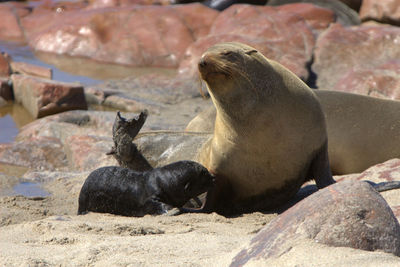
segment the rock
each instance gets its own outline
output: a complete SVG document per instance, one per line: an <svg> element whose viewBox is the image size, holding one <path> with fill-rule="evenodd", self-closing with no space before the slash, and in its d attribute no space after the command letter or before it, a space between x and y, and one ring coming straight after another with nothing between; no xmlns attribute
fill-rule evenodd
<svg viewBox="0 0 400 267"><path fill-rule="evenodd" d="M8 104L6 100L2 97L0 95L0 108L6 106Z"/></svg>
<svg viewBox="0 0 400 267"><path fill-rule="evenodd" d="M369 168L363 172L359 174L353 174L337 176L334 178L338 181L341 181L350 179L355 180L363 180L368 179L366 180L372 181L376 183L392 181L396 180L400 180L400 159L392 159L385 162L376 165Z"/></svg>
<svg viewBox="0 0 400 267"><path fill-rule="evenodd" d="M320 7L325 8L332 10L335 14L337 22L343 25L347 26L356 25L360 24L360 20L357 12L348 7L346 4L342 3L344 1L334 0L325 1L315 0L269 0L267 4L273 6L299 2L304 3L309 3Z"/></svg>
<svg viewBox="0 0 400 267"><path fill-rule="evenodd" d="M22 74L39 77L47 79L52 79L52 69L39 66L23 62L11 62L11 66L12 72L18 74Z"/></svg>
<svg viewBox="0 0 400 267"><path fill-rule="evenodd" d="M335 247L350 247L370 251L380 250L400 256L400 226L386 202L371 186L364 182L352 181L337 183L318 191L281 214L267 226L258 233L243 250L239 252L233 260L231 266L249 266L256 261L260 264L272 258L278 258L289 252L298 240L310 239L316 242ZM313 265L311 261L308 265Z"/></svg>
<svg viewBox="0 0 400 267"><path fill-rule="evenodd" d="M35 14L35 12L24 18L22 22L27 32L30 47L38 51L92 58L98 61L121 64L132 66L177 67L188 45L208 32L208 30L218 13L200 4L192 4L181 6L141 6L135 5L131 6L99 9L66 11L56 17L53 13ZM36 28L30 25L36 25Z"/></svg>
<svg viewBox="0 0 400 267"><path fill-rule="evenodd" d="M89 111L75 110L73 111L69 111L58 114L45 117L37 120L23 127L17 137L18 141L28 140L32 138L45 137L57 138L64 145L68 138L75 135L86 135L112 137L112 126L117 112L97 111Z"/></svg>
<svg viewBox="0 0 400 267"><path fill-rule="evenodd" d="M376 165L369 168L363 172L358 174L352 174L339 176L335 176L335 180L339 182L344 181L350 180L355 181L367 181L372 182L376 184L385 183L393 181L400 181L400 159L392 159L385 162ZM397 190L392 190L381 192L381 194L385 199L395 214L398 219L400 217L400 213L398 213L397 208L400 204L400 194L399 196L400 189L395 189Z"/></svg>
<svg viewBox="0 0 400 267"><path fill-rule="evenodd" d="M92 0L87 8L90 9L102 8L111 7L127 6L134 5L169 5L171 1L167 0Z"/></svg>
<svg viewBox="0 0 400 267"><path fill-rule="evenodd" d="M374 68L362 68L358 67L352 68L346 73L343 76L336 84L334 90L354 93L368 95L381 98L400 99L400 61L389 61Z"/></svg>
<svg viewBox="0 0 400 267"><path fill-rule="evenodd" d="M5 53L1 52L3 53L0 53L0 77L4 76L7 77L10 75L11 71L9 62L10 60L9 56Z"/></svg>
<svg viewBox="0 0 400 267"><path fill-rule="evenodd" d="M111 156L107 156L106 153L110 151L113 144L112 137L104 137L89 135L75 135L67 138L65 142L65 150L67 157L69 163L70 169L74 170L83 171L89 171L105 166L118 166L117 161Z"/></svg>
<svg viewBox="0 0 400 267"><path fill-rule="evenodd" d="M87 109L87 106L84 95L83 87L78 84L64 83L28 76L14 74L12 77L15 99L17 103L21 103L35 118L38 118L57 113L69 110L80 109Z"/></svg>
<svg viewBox="0 0 400 267"><path fill-rule="evenodd" d="M329 25L335 21L335 13L331 10L326 8L322 8L308 3L296 3L294 4L288 4L279 6L279 10L287 12L291 12L297 14L305 19L308 25L313 29L318 31L326 29Z"/></svg>
<svg viewBox="0 0 400 267"><path fill-rule="evenodd" d="M132 112L139 112L144 109L149 108L145 103L141 103L139 99L130 98L130 97L122 95L114 95L107 97L103 103L104 106L107 106L118 110ZM152 112L155 112L156 107L151 107Z"/></svg>
<svg viewBox="0 0 400 267"><path fill-rule="evenodd" d="M1 20L0 27L0 40L6 40L11 41L22 42L25 40L23 32L20 26L16 8L11 4L5 3L1 3L0 6L0 16Z"/></svg>
<svg viewBox="0 0 400 267"><path fill-rule="evenodd" d="M307 63L311 60L313 47L315 42L313 34L304 18L295 13L282 11L279 7L257 6L239 4L232 6L220 13L213 23L208 36L197 41L190 45L186 51L185 56L185 60L180 64L179 71L181 73L192 74L197 72L197 62L203 52L209 47L216 43L230 41L239 41L250 45L260 50L266 57L276 60L288 68L303 79L307 80L308 76Z"/></svg>
<svg viewBox="0 0 400 267"><path fill-rule="evenodd" d="M63 150L63 146L57 138L47 137L34 137L23 141L19 141L9 144L0 144L0 162L4 164L10 164L18 166L24 166L34 170L51 170L64 169L68 165L66 156Z"/></svg>
<svg viewBox="0 0 400 267"><path fill-rule="evenodd" d="M143 132L138 134L134 141L138 149L147 160L153 167L158 167L182 160L194 160L196 157L202 146L212 135L207 134L197 133L173 132Z"/></svg>
<svg viewBox="0 0 400 267"><path fill-rule="evenodd" d="M354 10L358 12L360 9L361 5L363 1L364 0L340 0L340 1L348 6Z"/></svg>
<svg viewBox="0 0 400 267"><path fill-rule="evenodd" d="M400 28L391 26L368 26L350 27L346 28L338 24L333 24L322 34L318 38L314 54L314 62L312 66L313 71L317 74L317 87L324 89L334 89L339 81L352 69L373 69L394 59L400 58L400 51L398 43L400 36Z"/></svg>
<svg viewBox="0 0 400 267"><path fill-rule="evenodd" d="M13 93L12 89L10 85L10 81L8 78L4 78L0 77L0 97L1 97L5 100L13 100Z"/></svg>
<svg viewBox="0 0 400 267"><path fill-rule="evenodd" d="M363 0L360 11L360 17L363 21L372 20L378 21L383 23L387 23L396 25L400 24L400 0Z"/></svg>
<svg viewBox="0 0 400 267"><path fill-rule="evenodd" d="M101 105L104 102L106 95L104 91L96 88L94 87L85 87L84 90L86 102L89 104Z"/></svg>

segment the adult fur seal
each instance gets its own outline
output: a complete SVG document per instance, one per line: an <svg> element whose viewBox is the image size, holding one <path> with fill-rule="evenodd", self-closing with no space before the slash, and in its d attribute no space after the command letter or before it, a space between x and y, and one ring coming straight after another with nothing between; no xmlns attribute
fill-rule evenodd
<svg viewBox="0 0 400 267"><path fill-rule="evenodd" d="M313 91L295 75L275 61L269 60L252 47L238 43L222 43L209 48L203 55L198 65L201 76L206 83L211 97L216 109L215 129L212 137L203 147L198 159L208 170L216 176L216 184L207 194L205 203L200 211L205 212L214 211L225 214L275 208L286 202L295 195L303 183L312 178L320 189L335 182L331 175L327 150L327 136L324 115L318 100Z"/></svg>
<svg viewBox="0 0 400 267"><path fill-rule="evenodd" d="M83 214L90 211L128 216L143 216L146 214L162 214L167 212L172 207L182 207L188 200L205 192L211 188L213 184L214 178L205 168L196 162L188 161L181 161L148 171L142 172L137 172L127 168L113 166L100 168L92 172L86 180L80 192L78 214Z"/></svg>
<svg viewBox="0 0 400 267"><path fill-rule="evenodd" d="M328 137L328 151L331 169L334 174L340 175L354 173L359 173L374 165L381 163L390 159L400 157L400 101L378 98L356 94L336 91L322 90L314 90L320 102L326 116L326 120ZM213 132L216 111L213 107L201 113L188 124L186 131L209 132Z"/></svg>

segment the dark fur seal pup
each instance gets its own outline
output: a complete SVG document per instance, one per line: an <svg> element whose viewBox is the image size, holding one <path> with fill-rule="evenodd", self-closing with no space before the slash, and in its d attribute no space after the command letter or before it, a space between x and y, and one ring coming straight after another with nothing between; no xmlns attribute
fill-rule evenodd
<svg viewBox="0 0 400 267"><path fill-rule="evenodd" d="M100 168L92 172L86 180L80 192L78 214L84 214L90 211L128 216L143 216L146 214L162 214L167 212L171 207L182 207L188 200L205 192L211 188L215 178L201 165L195 162L189 161L180 161L165 166L148 171L142 172L137 172L126 168L114 166Z"/></svg>

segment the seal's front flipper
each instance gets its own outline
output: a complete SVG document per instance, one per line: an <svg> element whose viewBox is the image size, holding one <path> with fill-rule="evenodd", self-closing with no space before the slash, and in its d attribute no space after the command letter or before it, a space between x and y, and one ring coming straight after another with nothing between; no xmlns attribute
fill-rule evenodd
<svg viewBox="0 0 400 267"><path fill-rule="evenodd" d="M320 149L312 161L311 164L308 175L307 179L313 178L315 181L318 188L319 189L321 189L332 184L337 182L333 179L333 177L330 168L328 153L327 142L320 148Z"/></svg>

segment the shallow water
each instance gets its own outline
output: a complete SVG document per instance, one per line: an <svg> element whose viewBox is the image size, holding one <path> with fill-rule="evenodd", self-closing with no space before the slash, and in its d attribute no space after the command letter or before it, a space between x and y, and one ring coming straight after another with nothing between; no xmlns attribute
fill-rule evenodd
<svg viewBox="0 0 400 267"><path fill-rule="evenodd" d="M12 57L13 61L29 63L53 69L53 80L65 82L78 82L84 85L91 85L100 83L104 80L111 79L120 79L131 76L137 77L151 73L156 73L171 76L176 75L176 70L157 68L136 68L112 64L101 63L88 59L64 56L41 52L33 53L28 46L22 46L16 43L0 41L0 51L8 53ZM18 133L20 128L33 120L32 116L20 105L12 104L7 106L0 108L0 143L8 143L13 141ZM89 109L100 110L109 110L100 106L95 107L89 107Z"/></svg>
<svg viewBox="0 0 400 267"><path fill-rule="evenodd" d="M49 193L43 189L39 183L27 182L21 182L19 183L13 187L13 190L12 195L21 195L27 197L46 197L50 195L50 193Z"/></svg>
<svg viewBox="0 0 400 267"><path fill-rule="evenodd" d="M0 143L10 143L14 141L21 127L33 121L34 119L27 110L20 105L11 103L4 107L0 107Z"/></svg>

